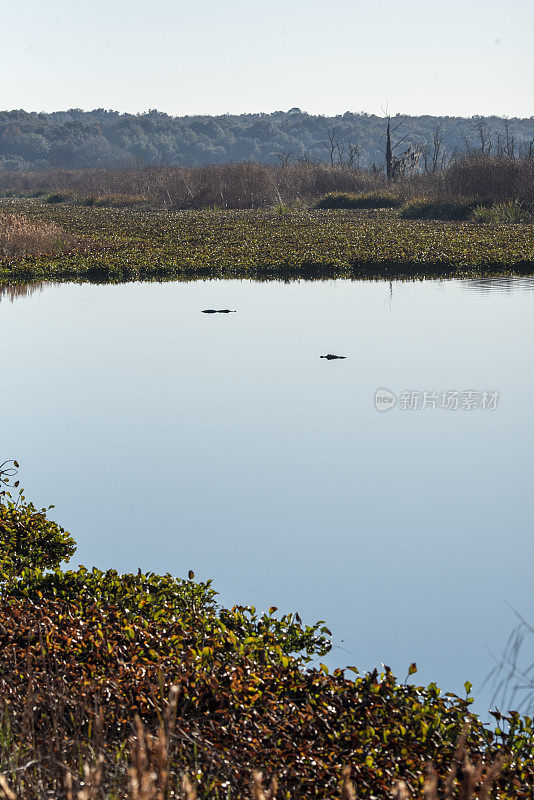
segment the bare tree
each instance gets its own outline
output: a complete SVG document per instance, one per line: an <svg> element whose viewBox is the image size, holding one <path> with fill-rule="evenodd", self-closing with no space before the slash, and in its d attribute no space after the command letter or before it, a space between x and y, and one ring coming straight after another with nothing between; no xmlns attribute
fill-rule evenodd
<svg viewBox="0 0 534 800"><path fill-rule="evenodd" d="M304 154L297 159L297 163L301 164L310 165L316 165L320 163L322 163L316 159L311 157L308 153L305 152Z"/></svg>
<svg viewBox="0 0 534 800"><path fill-rule="evenodd" d="M480 144L480 151L481 155L490 155L493 144L491 131L488 124L482 120L476 123L476 129Z"/></svg>
<svg viewBox="0 0 534 800"><path fill-rule="evenodd" d="M348 156L347 165L350 167L360 168L360 162L362 153L361 148L358 144L354 144L350 141L347 146L348 146Z"/></svg>
<svg viewBox="0 0 534 800"><path fill-rule="evenodd" d="M441 126L437 125L433 132L431 144L419 145L419 149L423 162L423 168L425 172L430 172L434 173L444 168L445 163L447 159L447 154L443 147L443 136Z"/></svg>
<svg viewBox="0 0 534 800"><path fill-rule="evenodd" d="M503 119L504 135L504 154L507 158L514 159L515 155L516 141L512 131L511 120L506 118Z"/></svg>
<svg viewBox="0 0 534 800"><path fill-rule="evenodd" d="M431 166L431 171L435 173L438 169L442 155L443 136L441 126L439 125L434 129L432 143Z"/></svg>
<svg viewBox="0 0 534 800"><path fill-rule="evenodd" d="M279 160L281 164L281 165L285 167L289 165L291 162L292 156L291 152L287 151L282 151L277 154L278 161Z"/></svg>
<svg viewBox="0 0 534 800"><path fill-rule="evenodd" d="M487 122L483 119L476 119L473 124L473 129L477 139L478 140L476 148L473 150L467 138L464 139L468 152L471 156L477 154L484 156L490 156L493 146L492 132Z"/></svg>
<svg viewBox="0 0 534 800"><path fill-rule="evenodd" d="M393 180L398 169L396 169L396 158L393 152L406 140L407 135L403 137L394 143L392 143L392 137L396 132L406 121L406 117L405 117L392 127L391 124L391 117L388 113L387 119L387 123L385 135L386 139L386 147L385 156L386 176L388 183Z"/></svg>
<svg viewBox="0 0 534 800"><path fill-rule="evenodd" d="M336 151L338 150L339 143L339 139L337 133L337 129L329 129L327 132L328 142L323 142L324 147L328 150L329 157L331 165L334 166L335 162Z"/></svg>
<svg viewBox="0 0 534 800"><path fill-rule="evenodd" d="M355 166L359 167L361 155L361 149L358 145L351 142L343 142L340 138L337 129L329 129L327 132L328 141L322 144L328 151L330 162L332 166L338 166L342 168L346 166L352 167Z"/></svg>
<svg viewBox="0 0 534 800"><path fill-rule="evenodd" d="M420 150L414 148L410 145L407 150L394 158L393 167L393 178L396 179L404 176L416 172L420 162L421 154Z"/></svg>
<svg viewBox="0 0 534 800"><path fill-rule="evenodd" d="M386 143L385 159L386 177L388 183L410 172L415 171L418 165L422 154L420 149L415 149L411 145L402 153L396 156L395 151L408 138L409 133L394 142L393 139L395 133L406 121L407 117L405 117L392 127L391 122L391 117L388 113L387 118L387 124L385 133Z"/></svg>

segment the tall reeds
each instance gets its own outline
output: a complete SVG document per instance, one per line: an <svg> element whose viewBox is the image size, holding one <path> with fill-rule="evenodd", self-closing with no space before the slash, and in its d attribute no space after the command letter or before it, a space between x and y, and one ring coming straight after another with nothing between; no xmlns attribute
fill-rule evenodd
<svg viewBox="0 0 534 800"><path fill-rule="evenodd" d="M50 196L89 205L114 205L120 207L150 206L171 209L193 209L211 207L238 209L259 208L279 204L312 203L329 192L381 192L388 188L403 197L473 198L484 204L517 199L521 204L534 205L534 159L497 157L475 155L456 159L444 170L401 177L387 187L384 174L352 167L306 162L277 166L254 163L231 163L192 168L180 167L148 167L141 169L110 169L52 170L25 172L0 172L0 194L32 196L38 199L45 199Z"/></svg>
<svg viewBox="0 0 534 800"><path fill-rule="evenodd" d="M72 237L68 236L59 226L51 222L31 220L24 215L9 213L0 213L0 255L8 258L21 255L39 255L60 253L72 245Z"/></svg>

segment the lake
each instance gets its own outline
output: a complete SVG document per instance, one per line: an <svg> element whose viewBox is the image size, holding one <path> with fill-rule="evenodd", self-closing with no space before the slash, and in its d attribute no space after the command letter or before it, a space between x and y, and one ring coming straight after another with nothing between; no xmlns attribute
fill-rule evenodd
<svg viewBox="0 0 534 800"><path fill-rule="evenodd" d="M532 595L534 551L532 477L534 379L532 365L534 281L528 278L473 281L257 283L237 280L110 285L52 284L0 297L1 384L2 412L0 459L17 458L28 497L40 505L56 504L52 516L71 532L79 546L72 561L125 571L148 570L213 579L222 601L299 611L305 621L326 620L333 632L334 648L324 662L368 669L386 662L402 680L414 660L420 669L417 678L463 694L466 679L474 684L479 712L488 708L491 692L479 688L515 622L512 607L534 622ZM396 401L388 411L377 411L374 397L380 388ZM236 314L201 314L207 308L235 308ZM328 353L345 355L347 360L319 359Z"/></svg>

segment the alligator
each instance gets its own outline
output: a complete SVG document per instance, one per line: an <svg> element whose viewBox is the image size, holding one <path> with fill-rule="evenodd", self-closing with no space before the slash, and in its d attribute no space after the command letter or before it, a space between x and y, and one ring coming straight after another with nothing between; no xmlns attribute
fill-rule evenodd
<svg viewBox="0 0 534 800"><path fill-rule="evenodd" d="M210 314L219 313L225 313L223 314L232 313L236 313L236 311L235 310L223 309L204 309L206 310L202 310L202 313Z"/></svg>
<svg viewBox="0 0 534 800"><path fill-rule="evenodd" d="M330 354L325 355L321 355L320 358L323 358L328 360L341 359L346 359L346 357L329 353Z"/></svg>

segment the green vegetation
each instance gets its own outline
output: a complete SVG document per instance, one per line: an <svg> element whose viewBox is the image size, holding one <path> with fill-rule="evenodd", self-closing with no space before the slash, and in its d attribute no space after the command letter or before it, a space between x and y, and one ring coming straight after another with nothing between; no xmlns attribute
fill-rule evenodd
<svg viewBox="0 0 534 800"><path fill-rule="evenodd" d="M342 192L331 192L323 196L316 204L316 208L321 209L372 209L393 208L397 207L401 204L401 200L398 195L386 191L380 192L375 192L358 194Z"/></svg>
<svg viewBox="0 0 534 800"><path fill-rule="evenodd" d="M49 194L46 198L46 202L54 204L55 203L61 203L66 202L72 199L72 196L69 194L65 194L56 192Z"/></svg>
<svg viewBox="0 0 534 800"><path fill-rule="evenodd" d="M282 798L334 796L343 766L351 763L360 798L387 797L396 779L407 780L416 794L422 791L425 764L432 759L438 778L445 780L461 732L465 729L468 750L481 766L497 762L503 767L498 783L501 798L528 798L534 777L532 720L512 714L506 719L496 712L500 727L493 732L469 711L471 685L466 682L466 699L441 692L433 683L426 687L397 682L389 668L360 675L355 667L330 671L323 665L310 667L310 659L320 657L330 649L330 632L322 622L306 627L297 614L278 614L274 606L261 615L252 607L221 608L210 582L196 583L191 571L187 580L151 574L120 575L112 570L60 570L60 562L74 550L71 537L23 499L6 495L0 505L0 544L7 542L9 552L23 553L23 563L7 557L0 572L0 760L11 785L21 798L72 797L72 786L92 780L84 763L97 764L99 792L83 797L123 797L128 777L127 747L133 716L138 714L136 747L157 747L149 732L165 737L165 762L154 762L154 768L176 777L164 794L130 794L131 799L177 797L179 775L191 773L202 797L240 797L254 769L260 767L278 779ZM34 565L27 544L35 540ZM12 545L15 529L24 546Z"/></svg>
<svg viewBox="0 0 534 800"><path fill-rule="evenodd" d="M20 576L32 570L43 570L57 567L63 561L69 559L76 549L74 541L59 525L47 519L46 509L38 509L31 503L25 503L23 494L17 503L9 501L3 505L0 521L0 580Z"/></svg>
<svg viewBox="0 0 534 800"><path fill-rule="evenodd" d="M259 279L281 279L346 277L350 278L531 273L534 262L534 228L529 224L483 226L472 222L442 223L399 219L395 211L376 212L287 210L259 211L144 212L125 209L86 207L69 204L44 204L37 201L5 201L5 207L22 212L30 219L61 228L67 241L76 242L64 254L22 255L0 258L0 282L8 283L47 279L68 280L119 281L138 279L195 279L199 277L239 277Z"/></svg>
<svg viewBox="0 0 534 800"><path fill-rule="evenodd" d="M400 217L404 219L433 220L458 221L472 220L476 222L495 224L494 225L532 222L534 216L517 200L512 200L486 205L480 204L477 199L459 198L454 199L434 198L415 198L403 204L399 211Z"/></svg>
<svg viewBox="0 0 534 800"><path fill-rule="evenodd" d="M472 216L475 221L483 223L495 224L510 223L517 223L533 221L533 215L525 210L517 200L511 201L512 200L502 203L497 203L490 206L486 206L478 205L474 210Z"/></svg>
<svg viewBox="0 0 534 800"><path fill-rule="evenodd" d="M473 209L477 206L477 201L463 198L453 199L427 198L417 198L406 202L400 209L400 216L404 219L459 221L464 221L469 219L472 215Z"/></svg>

